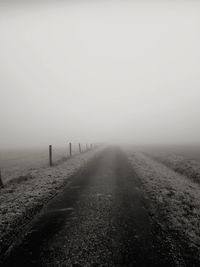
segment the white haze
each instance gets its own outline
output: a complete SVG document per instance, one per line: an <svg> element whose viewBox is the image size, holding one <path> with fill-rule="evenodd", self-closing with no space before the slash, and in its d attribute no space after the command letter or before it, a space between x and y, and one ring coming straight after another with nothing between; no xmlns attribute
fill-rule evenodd
<svg viewBox="0 0 200 267"><path fill-rule="evenodd" d="M74 142L129 142L134 144L185 143L200 143L200 9L200 5L195 1L140 1L50 1L41 1L34 4L22 2L0 3L0 148L37 146L51 144L63 144L70 140Z"/></svg>

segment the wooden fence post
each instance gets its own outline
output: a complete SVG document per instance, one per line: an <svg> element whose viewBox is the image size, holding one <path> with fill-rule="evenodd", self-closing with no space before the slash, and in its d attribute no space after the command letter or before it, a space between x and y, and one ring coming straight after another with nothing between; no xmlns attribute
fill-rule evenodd
<svg viewBox="0 0 200 267"><path fill-rule="evenodd" d="M52 166L53 165L52 162L52 145L49 145L49 165Z"/></svg>
<svg viewBox="0 0 200 267"><path fill-rule="evenodd" d="M71 158L72 155L72 143L70 141L69 146L69 152Z"/></svg>
<svg viewBox="0 0 200 267"><path fill-rule="evenodd" d="M79 153L81 153L81 144L79 142Z"/></svg>
<svg viewBox="0 0 200 267"><path fill-rule="evenodd" d="M3 188L4 187L2 179L1 170L0 168L0 188Z"/></svg>

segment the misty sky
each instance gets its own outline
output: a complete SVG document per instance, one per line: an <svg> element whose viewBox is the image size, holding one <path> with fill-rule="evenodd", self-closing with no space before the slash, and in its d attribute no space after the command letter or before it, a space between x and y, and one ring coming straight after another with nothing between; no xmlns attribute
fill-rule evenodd
<svg viewBox="0 0 200 267"><path fill-rule="evenodd" d="M200 5L195 1L139 1L63 1L40 1L35 4L11 1L10 4L0 3L0 148L55 144L63 144L70 140L74 142L101 142L162 143L200 143Z"/></svg>

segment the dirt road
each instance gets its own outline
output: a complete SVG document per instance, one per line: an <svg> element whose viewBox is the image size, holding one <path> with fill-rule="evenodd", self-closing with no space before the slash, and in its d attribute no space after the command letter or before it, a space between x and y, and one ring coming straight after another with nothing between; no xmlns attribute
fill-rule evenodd
<svg viewBox="0 0 200 267"><path fill-rule="evenodd" d="M118 148L109 148L102 152L92 163L71 179L70 183L45 207L25 236L20 240L18 245L12 251L2 266L91 266L184 266L184 263L178 253L170 247L162 233L158 228L151 220L147 211L148 201L144 198L139 178L135 174L126 156Z"/></svg>

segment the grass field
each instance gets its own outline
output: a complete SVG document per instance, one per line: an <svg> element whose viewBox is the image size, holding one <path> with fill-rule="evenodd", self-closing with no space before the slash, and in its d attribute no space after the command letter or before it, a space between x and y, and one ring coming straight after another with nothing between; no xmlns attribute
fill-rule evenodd
<svg viewBox="0 0 200 267"><path fill-rule="evenodd" d="M176 155L184 158L187 160L193 160L200 161L200 146L198 145L193 145L189 146L189 145L182 146L174 145L175 146L170 145L168 146L152 146L144 147L140 148L140 150L145 152L149 152L153 154L160 154Z"/></svg>
<svg viewBox="0 0 200 267"><path fill-rule="evenodd" d="M200 147L196 146L197 147L191 146L192 147L187 146L183 147L173 146L175 147L162 147L143 149L144 154L145 154L163 164L175 171L185 176L191 180L195 182L200 183Z"/></svg>
<svg viewBox="0 0 200 267"><path fill-rule="evenodd" d="M46 167L49 163L48 153L48 147L46 148L31 149L11 150L1 150L0 155L0 166L2 175L2 179L4 183L6 183L11 180L19 178L24 179L22 178L29 177L34 170ZM55 164L66 159L69 155L69 151L68 147L64 148L53 146L53 163ZM72 151L74 155L78 153L78 146L74 146Z"/></svg>
<svg viewBox="0 0 200 267"><path fill-rule="evenodd" d="M154 221L155 220L164 232L169 232L172 239L177 239L177 245L181 242L184 244L186 253L193 256L199 264L200 260L200 186L200 163L198 159L199 152L200 150L191 148L192 149L184 148L180 149L173 147L163 148L143 148L138 151L139 149L130 148L128 151L128 156L135 172L142 182L144 190L144 193L151 204L150 206L149 213ZM190 265L195 267L198 265Z"/></svg>

